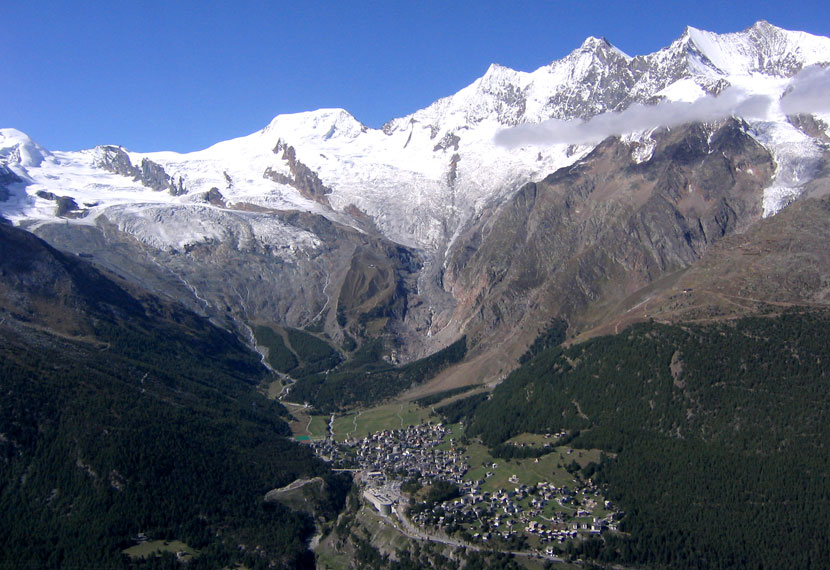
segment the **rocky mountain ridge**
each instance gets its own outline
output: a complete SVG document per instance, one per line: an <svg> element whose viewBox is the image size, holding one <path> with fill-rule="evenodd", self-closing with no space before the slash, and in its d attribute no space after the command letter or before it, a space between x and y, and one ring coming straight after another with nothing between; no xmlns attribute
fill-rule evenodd
<svg viewBox="0 0 830 570"><path fill-rule="evenodd" d="M444 283L452 291L463 291L455 316L466 321L464 330L489 329L503 325L521 329L525 322L532 331L542 324L537 317L554 314L576 324L602 312L601 306L618 300L670 272L690 266L724 236L742 232L761 216L756 188L765 186L773 176L774 164L771 155L746 132L746 125L731 119L710 129L698 124L654 134L656 144L649 161L636 163L629 145L617 138L607 139L574 166L560 170L537 183L529 183L495 211L459 237L460 246L449 260Z"/></svg>
<svg viewBox="0 0 830 570"><path fill-rule="evenodd" d="M511 357L554 315L584 327L599 323L623 297L673 271L691 266L720 238L743 231L797 199L826 163L830 108L802 109L795 115L782 102L799 89L806 72L824 79L830 59L830 39L781 29L762 21L741 32L719 35L688 27L672 45L652 54L630 57L604 39L590 38L568 56L528 74L493 64L485 75L457 93L376 130L366 127L341 108L278 116L261 131L193 153L137 153L111 145L78 152L49 152L14 128L0 131L0 213L60 248L83 255L127 279L175 299L247 337L257 322L312 328L335 342L381 336L403 360L425 355L467 334L483 354L511 334ZM658 114L681 110L691 125L660 128ZM512 127L519 143L500 145L495 136ZM578 137L549 136L563 125ZM719 109L698 119L695 112L708 105ZM539 129L524 141L521 129Z"/></svg>

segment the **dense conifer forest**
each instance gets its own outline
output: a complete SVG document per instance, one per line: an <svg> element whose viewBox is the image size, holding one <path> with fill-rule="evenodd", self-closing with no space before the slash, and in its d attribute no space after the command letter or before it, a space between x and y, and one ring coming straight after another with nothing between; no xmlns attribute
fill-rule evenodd
<svg viewBox="0 0 830 570"><path fill-rule="evenodd" d="M19 230L8 229L1 237L15 243L15 257L3 257L2 286L26 283L28 287L11 289L19 300L0 320L0 568L89 568L152 567L173 563L171 556L134 561L121 552L141 535L151 540L179 540L202 553L189 562L190 568L231 566L238 561L250 568L314 566L306 541L315 529L313 517L264 500L265 493L302 477L323 476L327 492L314 499L315 518L335 517L343 505L351 479L335 474L307 448L292 441L282 406L258 393L259 384L270 378L256 356L231 334L180 308L152 299L138 300L86 264L52 250ZM65 334L37 324L36 319L84 334ZM58 295L39 295L38 287L58 289Z"/></svg>
<svg viewBox="0 0 830 570"><path fill-rule="evenodd" d="M342 510L351 484L348 476L335 474L307 448L292 442L283 406L260 395L258 387L272 379L257 358L230 333L183 309L149 297L136 297L77 258L61 254L23 232L2 227L0 244L16 252L0 258L0 285L5 289L0 335L0 567L163 567L177 564L170 555L142 560L122 553L140 537L183 542L199 553L188 567L303 568L315 564L306 542L318 523L332 522ZM562 444L603 450L600 462L566 467L580 477L596 480L623 515L619 531L569 545L565 554L598 564L686 568L820 568L826 565L830 519L830 427L826 418L830 402L830 313L793 309L779 315L685 325L638 324L616 335L564 347L565 324L556 320L522 358L522 365L492 392L465 396L460 388L420 401L429 407L454 394L461 398L436 410L450 423L464 421L468 437L478 437L505 461L547 452L504 444L519 433L569 433ZM294 388L324 410L379 401L428 378L466 355L465 338L428 358L399 367L385 361L382 340L367 341L346 355L312 333L288 329L283 334L262 335L275 349L271 357L300 377ZM322 494L308 498L313 515L264 500L265 494L298 478L323 477ZM356 542L356 563L387 567L447 566L453 562L418 548L394 561L380 556L370 543ZM516 563L495 553L470 554L476 564Z"/></svg>
<svg viewBox="0 0 830 570"><path fill-rule="evenodd" d="M395 396L413 385L426 381L448 366L463 359L467 351L466 336L425 358L398 367L383 359L382 340L378 338L369 340L356 350L347 361L335 369L322 373L315 373L299 376L299 380L292 388L290 400L310 403L322 413L328 413L343 408L372 405Z"/></svg>
<svg viewBox="0 0 830 570"><path fill-rule="evenodd" d="M563 428L580 432L571 443L576 448L601 448L606 454L594 478L607 486L609 496L626 514L619 533L576 546L571 553L605 563L644 564L670 568L825 568L830 524L830 424L827 417L830 389L830 314L793 310L780 316L703 325L669 326L649 323L634 326L618 335L598 338L570 347L550 347L534 354L486 399L466 414L469 432L495 448L511 436L524 432L552 432ZM452 409L464 408L463 399Z"/></svg>
<svg viewBox="0 0 830 570"><path fill-rule="evenodd" d="M231 338L215 338L216 357L207 359L204 352L161 336L153 338L114 328L109 336L111 346L104 354L82 345L46 337L22 339L5 334L0 352L0 383L4 395L0 417L0 461L4 462L0 477L0 566L16 567L22 560L46 567L120 567L129 564L121 552L140 532L152 538L181 540L205 554L192 562L198 568L202 558L214 566L220 561L244 560L250 567L267 566L271 561L290 568L311 563L304 540L313 531L313 521L306 515L291 512L278 503L264 503L264 494L301 476L328 475L329 471L309 450L290 441L288 427L280 417L279 405L258 395L252 384L262 376L255 364ZM33 340L43 342L37 352L25 345Z"/></svg>

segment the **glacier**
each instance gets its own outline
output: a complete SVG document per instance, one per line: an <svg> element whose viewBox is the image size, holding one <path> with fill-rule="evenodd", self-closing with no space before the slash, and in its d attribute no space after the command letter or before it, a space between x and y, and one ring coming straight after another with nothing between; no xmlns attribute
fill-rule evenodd
<svg viewBox="0 0 830 570"><path fill-rule="evenodd" d="M354 226L350 212L364 214L381 233L399 243L437 253L446 250L465 223L521 187L583 157L598 140L542 142L506 148L493 141L507 127L535 125L554 119L569 123L601 118L630 109L665 102L697 103L733 89L779 102L794 76L807 67L830 63L830 39L781 29L762 21L742 32L717 34L688 27L672 45L650 55L631 57L601 38L589 38L569 56L528 73L494 64L473 84L413 114L389 121L381 130L368 128L343 109L325 109L275 117L264 129L193 153L125 151L135 166L148 159L187 189L182 197L154 191L134 179L103 170L95 159L101 151L50 152L16 129L3 129L0 140L0 161L23 180L0 207L4 215L17 223L56 220L54 204L37 193L71 197L83 210L66 223L90 223L117 205L119 220L130 212L137 216L141 208L123 209L124 204L179 208L215 188L221 193L228 208L243 204L275 209L314 212ZM759 139L776 157L780 172L764 199L764 212L769 216L798 194L820 154L820 141L792 126L777 106L767 116L746 118ZM288 184L264 176L267 169L283 181L291 178L289 162L276 151L279 144L293 147L297 159L330 190L323 205ZM183 240L173 232L159 230L145 241L157 247L176 247ZM609 133L647 140L648 124L627 131ZM139 235L152 231L149 223L129 224ZM206 205L193 211L194 225L212 206ZM196 235L198 230L180 225L178 231ZM827 125L825 113L816 117Z"/></svg>

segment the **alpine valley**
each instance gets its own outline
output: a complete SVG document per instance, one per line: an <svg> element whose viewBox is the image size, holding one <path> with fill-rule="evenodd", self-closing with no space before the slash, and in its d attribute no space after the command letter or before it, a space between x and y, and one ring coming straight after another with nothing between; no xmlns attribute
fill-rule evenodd
<svg viewBox="0 0 830 570"><path fill-rule="evenodd" d="M0 495L4 512L32 518L41 541L24 547L29 531L7 517L0 525L0 566L11 567L23 557L50 565L150 565L170 560L119 557L121 549L139 533L199 545L191 564L299 567L315 563L304 542L316 529L340 538L323 543L359 567L505 567L518 563L495 552L524 552L525 547L469 547L463 554L390 547L347 528L358 502L345 477L286 437L288 411L256 390L276 381L284 405L333 415L444 393L444 422L466 426L466 437L497 455L516 436L567 431L570 447L603 452L589 475L620 508L621 527L548 554L548 565L568 557L618 567L826 567L830 510L828 330L830 289L830 38L781 29L762 21L739 33L717 34L688 27L674 43L652 54L630 57L604 39L590 38L568 56L527 74L494 64L471 86L373 130L341 108L278 116L258 132L192 153L137 153L112 143L73 153L46 149L15 128L0 129L0 371L0 459L4 464ZM308 512L258 500L270 490L317 477L320 484ZM479 394L458 400L465 386Z"/></svg>

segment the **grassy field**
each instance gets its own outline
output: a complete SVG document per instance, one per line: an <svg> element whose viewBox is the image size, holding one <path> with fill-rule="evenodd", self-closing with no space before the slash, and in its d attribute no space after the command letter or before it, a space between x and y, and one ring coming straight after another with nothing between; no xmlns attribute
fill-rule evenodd
<svg viewBox="0 0 830 570"><path fill-rule="evenodd" d="M356 426L356 418L359 418L360 411L342 415L335 415L335 418L332 427L334 439L338 441L342 441L356 435L359 432ZM362 435L365 436L365 431Z"/></svg>
<svg viewBox="0 0 830 570"><path fill-rule="evenodd" d="M155 540L138 544L121 551L134 559L146 559L160 554L166 552L176 553L181 551L186 552L187 556L196 557L200 553L183 542L174 540L169 541L159 540Z"/></svg>
<svg viewBox="0 0 830 570"><path fill-rule="evenodd" d="M267 385L265 392L266 396L271 399L277 399L283 390L283 384L281 380L275 380Z"/></svg>
<svg viewBox="0 0 830 570"><path fill-rule="evenodd" d="M334 438L339 441L351 438L363 438L368 434L387 429L398 429L421 423L429 420L430 411L411 403L393 403L373 408L336 416L333 425Z"/></svg>
<svg viewBox="0 0 830 570"><path fill-rule="evenodd" d="M461 425L457 423L455 424L449 424L445 426L447 434L441 443L436 448L444 451L448 451L452 448L459 446L460 444L459 440L464 436L464 431Z"/></svg>
<svg viewBox="0 0 830 570"><path fill-rule="evenodd" d="M552 434L548 437L542 434L523 433L525 434L520 434L509 439L506 443L522 444L537 447L541 447L548 443L556 442L556 438Z"/></svg>
<svg viewBox="0 0 830 570"><path fill-rule="evenodd" d="M557 486L570 485L574 479L563 467L573 460L582 466L592 461L599 462L599 450L573 450L569 455L567 446L559 447L553 452L539 458L517 459L497 459L492 457L485 446L472 442L466 447L470 469L465 476L465 480L485 479L483 490L492 492L500 488L510 488L523 484L530 486L540 481L547 481ZM511 483L510 478L515 475L520 483ZM493 474L489 477L485 477L488 472Z"/></svg>
<svg viewBox="0 0 830 570"><path fill-rule="evenodd" d="M287 410L291 413L293 420L289 421L289 425L292 432L295 436L305 435L309 436L311 435L308 429L309 423L312 418L309 413L309 409L299 405L290 403L283 402Z"/></svg>
<svg viewBox="0 0 830 570"><path fill-rule="evenodd" d="M310 424L308 424L307 430L313 439L320 439L325 438L328 432L328 428L329 416L319 415L312 415Z"/></svg>
<svg viewBox="0 0 830 570"><path fill-rule="evenodd" d="M319 570L347 570L351 567L349 558L330 549L325 549L319 548L316 552L316 565Z"/></svg>
<svg viewBox="0 0 830 570"><path fill-rule="evenodd" d="M289 423L293 435L298 436L308 436L314 439L325 438L328 432L328 427L329 416L317 415L310 414L311 409L300 405L288 402L282 402L293 418ZM281 380L276 380L261 389L270 399L277 399L283 390L283 384Z"/></svg>

